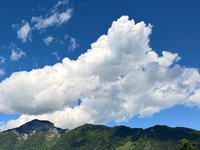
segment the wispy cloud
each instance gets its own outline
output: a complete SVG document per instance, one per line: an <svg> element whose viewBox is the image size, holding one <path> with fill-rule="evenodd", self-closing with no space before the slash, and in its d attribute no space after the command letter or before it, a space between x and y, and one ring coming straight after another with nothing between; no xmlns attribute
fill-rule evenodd
<svg viewBox="0 0 200 150"><path fill-rule="evenodd" d="M5 73L4 69L0 69L0 76L1 76L5 75L6 71Z"/></svg>
<svg viewBox="0 0 200 150"><path fill-rule="evenodd" d="M58 56L58 52L56 50L54 53L53 51L53 54L57 59L59 62L61 58L62 57Z"/></svg>
<svg viewBox="0 0 200 150"><path fill-rule="evenodd" d="M25 56L23 57L27 57L26 53L21 49L17 47L14 43L9 44L11 45L6 46L2 46L2 49L10 49L11 50L11 54L10 59L13 61L18 61L21 57Z"/></svg>
<svg viewBox="0 0 200 150"><path fill-rule="evenodd" d="M31 19L31 23L28 23L28 22L24 20L22 21L22 25L17 24L13 24L12 27L13 29L17 30L17 38L22 40L22 41L24 44L27 40L28 38L31 42L31 32L34 30L39 30L43 32L44 32L46 28L54 26L59 26L66 23L72 16L73 8L69 8L68 5L68 1L66 0L61 0L63 1L58 1L58 3L53 6L50 10L47 11L50 12L43 16L44 15L38 16L33 16ZM58 8L62 6L64 8L64 12L59 10L63 10ZM41 11L41 7L37 8L40 9L37 11Z"/></svg>
<svg viewBox="0 0 200 150"><path fill-rule="evenodd" d="M74 51L75 49L75 48L79 47L79 44L77 44L76 39L72 37L70 39L70 44L68 48L68 51Z"/></svg>
<svg viewBox="0 0 200 150"><path fill-rule="evenodd" d="M46 37L48 38L43 39L44 42L48 47L50 44L54 39L54 37L50 36Z"/></svg>
<svg viewBox="0 0 200 150"><path fill-rule="evenodd" d="M37 17L32 17L32 22L35 23L33 22L37 23L34 25L34 29L41 30L39 29L44 29L48 27L50 27L54 25L60 26L62 24L66 22L71 18L71 14L73 10L71 9L67 9L66 12L63 12L59 14L60 13L55 13L50 16L47 18L41 17L43 16Z"/></svg>
<svg viewBox="0 0 200 150"><path fill-rule="evenodd" d="M11 60L13 61L17 61L23 56L27 57L26 53L20 49L16 48L18 49L14 49L13 48L12 53L10 57Z"/></svg>
<svg viewBox="0 0 200 150"><path fill-rule="evenodd" d="M4 56L0 56L0 64L6 63L5 62L6 58Z"/></svg>
<svg viewBox="0 0 200 150"><path fill-rule="evenodd" d="M53 6L54 7L50 9L51 15L35 17L34 15L31 20L33 24L34 23L35 23L34 28L34 29L41 30L39 29L44 29L55 25L59 26L65 23L71 18L73 10L72 8L66 8L66 11L62 12L59 11L58 7L62 5L62 6L65 5L67 6L68 5L68 1L64 0L62 1L58 1L58 3Z"/></svg>
<svg viewBox="0 0 200 150"><path fill-rule="evenodd" d="M65 34L64 33L63 39L59 41L59 44L64 44L65 40L69 38L69 35Z"/></svg>
<svg viewBox="0 0 200 150"><path fill-rule="evenodd" d="M69 38L69 36L70 35L66 34L63 36L64 40L65 40Z"/></svg>
<svg viewBox="0 0 200 150"><path fill-rule="evenodd" d="M46 7L38 6L37 9L32 8L32 11L45 11L46 9Z"/></svg>

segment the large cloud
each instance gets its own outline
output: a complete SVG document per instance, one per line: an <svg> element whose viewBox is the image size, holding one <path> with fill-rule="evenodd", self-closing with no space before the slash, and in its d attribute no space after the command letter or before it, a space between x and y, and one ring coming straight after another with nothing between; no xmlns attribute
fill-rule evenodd
<svg viewBox="0 0 200 150"><path fill-rule="evenodd" d="M149 36L151 32L152 25L147 25L143 22L135 24L134 20L129 20L127 16L122 16L121 18L113 22L111 28L109 28L107 35L102 35L96 42L92 44L90 49L85 53L81 55L77 60L71 60L68 58L63 58L62 63L58 63L53 66L46 66L42 69L38 69L27 72L26 71L13 73L11 76L0 83L0 111L6 113L18 113L22 114L19 119L10 121L5 125L1 126L0 129L10 128L21 124L34 118L43 119L47 119L53 122L58 126L65 128L73 128L79 125L87 122L94 123L105 123L111 120L115 120L117 122L126 121L136 115L140 117L150 116L158 112L163 109L169 108L177 104L185 104L189 105L192 101L199 104L199 100L196 98L199 94L198 85L200 81L200 76L198 70L193 68L183 68L175 63L181 58L176 54L163 51L163 56L159 57L149 46ZM82 102L78 107L77 102L80 98ZM195 93L193 97L191 95Z"/></svg>

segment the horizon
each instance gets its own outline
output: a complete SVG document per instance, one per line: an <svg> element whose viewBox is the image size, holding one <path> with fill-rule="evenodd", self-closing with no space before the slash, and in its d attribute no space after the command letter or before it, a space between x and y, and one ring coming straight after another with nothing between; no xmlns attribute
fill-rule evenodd
<svg viewBox="0 0 200 150"><path fill-rule="evenodd" d="M159 124L173 127L177 126L200 130L198 118L200 114L199 108L200 104L200 76L199 71L200 63L199 59L200 53L200 22L199 18L200 12L199 8L200 4L199 0L186 1L162 1L128 0L124 1L116 0L96 2L87 0L83 1L60 0L28 1L23 0L17 3L13 0L0 2L1 13L0 17L3 22L0 26L1 45L0 62L0 131L19 126L33 119L46 120L52 122L56 127L73 129L86 123L106 125L110 127L123 125L132 128L148 128Z"/></svg>
<svg viewBox="0 0 200 150"><path fill-rule="evenodd" d="M142 129L144 130L155 127L156 126L165 126L171 128L182 128L195 130L196 129L194 129L180 126L174 127L169 126L162 124L164 125L160 124L157 124L153 126L150 126L146 128L135 127L131 127L123 125L108 126L103 124L99 124L85 123L85 124L78 126L72 129L68 129L70 130L69 131L85 125L89 125L100 126L104 126L109 128L120 127L124 126L125 127L133 129ZM3 130L5 131L0 131L0 132L4 132L9 131L13 129L20 128L22 126L23 126L28 123L32 122L36 120L42 122L48 122L53 123L48 120L44 120L34 119L32 120L27 122L17 127L9 129ZM69 128L61 128L57 126L56 126L53 124L54 127L59 128L63 130L65 130ZM196 130L196 131L200 131L198 130Z"/></svg>

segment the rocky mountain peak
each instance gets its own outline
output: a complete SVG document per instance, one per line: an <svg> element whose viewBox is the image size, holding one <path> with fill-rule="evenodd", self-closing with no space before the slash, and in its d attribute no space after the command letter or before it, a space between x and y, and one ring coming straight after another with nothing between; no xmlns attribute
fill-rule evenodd
<svg viewBox="0 0 200 150"><path fill-rule="evenodd" d="M30 133L33 131L39 132L48 131L51 129L52 129L56 128L53 123L52 123L48 121L44 121L35 119L36 120L33 120L29 122L26 123L18 128L15 129L20 133L22 132L25 133L29 134Z"/></svg>

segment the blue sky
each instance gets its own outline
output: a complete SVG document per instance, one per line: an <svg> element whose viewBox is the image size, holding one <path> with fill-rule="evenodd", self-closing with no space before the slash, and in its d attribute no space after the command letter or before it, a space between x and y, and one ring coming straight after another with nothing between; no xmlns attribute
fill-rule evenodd
<svg viewBox="0 0 200 150"><path fill-rule="evenodd" d="M165 124L173 127L182 126L200 130L198 119L200 113L198 109L200 104L200 92L199 88L200 82L199 68L200 44L200 19L200 2L196 0L167 1L161 0L112 0L106 1L78 0L74 1L60 0L27 1L21 0L17 4L14 0L0 1L0 17L1 21L0 28L0 98L0 129L3 130L15 127L33 119L46 119L51 121L57 126L64 128L74 128L85 123L104 124L110 126L123 125L146 128L158 124Z"/></svg>

